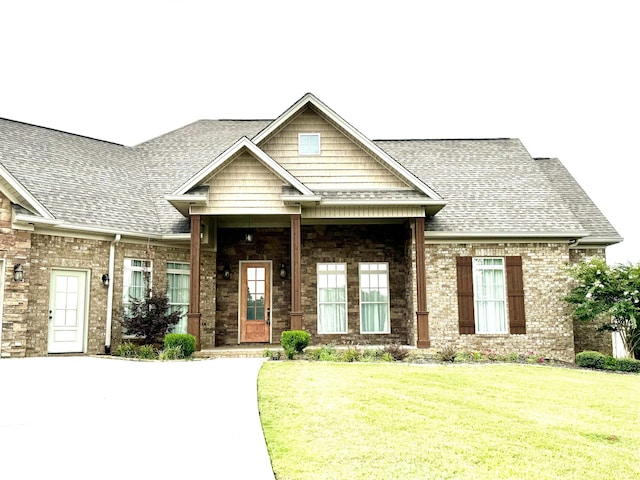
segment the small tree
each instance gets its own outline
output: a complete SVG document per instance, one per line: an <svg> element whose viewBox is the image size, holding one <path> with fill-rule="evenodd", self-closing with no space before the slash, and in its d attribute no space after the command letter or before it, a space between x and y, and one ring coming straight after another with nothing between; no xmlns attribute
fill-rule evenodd
<svg viewBox="0 0 640 480"><path fill-rule="evenodd" d="M603 318L606 322L597 329L600 331L618 332L621 338L628 356L632 357L640 355L640 329L638 323L640 316L640 264L636 265L628 264L609 267L603 259L595 259L573 266L570 271L572 276L578 283L565 299L573 306L572 314L576 318L583 321L592 321L598 318Z"/></svg>
<svg viewBox="0 0 640 480"><path fill-rule="evenodd" d="M152 291L147 290L147 294L140 300L132 298L127 314L123 317L123 325L129 334L133 334L144 338L145 343L160 343L165 335L179 322L181 314L178 310L169 314L170 305L167 295Z"/></svg>

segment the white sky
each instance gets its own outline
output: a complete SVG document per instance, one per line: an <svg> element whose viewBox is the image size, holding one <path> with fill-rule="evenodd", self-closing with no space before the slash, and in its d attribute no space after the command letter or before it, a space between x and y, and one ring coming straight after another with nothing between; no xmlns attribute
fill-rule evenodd
<svg viewBox="0 0 640 480"><path fill-rule="evenodd" d="M608 250L609 262L640 262L640 227L638 223L639 154L636 145L640 124L640 18L635 0L581 1L348 1L134 1L3 1L0 5L0 116L131 146L203 118L274 118L307 92L313 93L369 138L458 138L519 137L534 157L559 157L626 240Z"/></svg>

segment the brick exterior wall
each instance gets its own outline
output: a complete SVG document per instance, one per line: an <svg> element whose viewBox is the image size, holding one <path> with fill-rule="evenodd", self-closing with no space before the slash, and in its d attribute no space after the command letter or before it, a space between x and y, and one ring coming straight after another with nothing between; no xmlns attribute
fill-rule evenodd
<svg viewBox="0 0 640 480"><path fill-rule="evenodd" d="M89 354L100 354L105 352L107 301L108 289L102 284L101 276L108 271L110 241L38 234L26 231L16 231L11 228L11 211L6 198L0 198L0 226L2 230L0 249L5 260L3 321L2 326L2 357L40 356L47 355L51 280L52 271L59 269L87 271L88 303L88 315L85 322L86 334L85 352ZM119 242L115 250L115 269L113 278L112 351L122 342L121 324L123 309L122 299L124 258L149 259L153 261L152 287L165 291L167 286L166 262L190 262L189 246L172 247L151 242L142 244ZM213 348L215 343L215 253L211 250L203 250L201 260L201 338L202 348ZM13 282L13 267L14 263L21 263L25 272L25 282Z"/></svg>
<svg viewBox="0 0 640 480"><path fill-rule="evenodd" d="M430 338L433 351L451 345L459 349L525 353L531 351L543 356L573 362L575 352L588 349L611 353L611 336L595 331L597 325L573 323L563 298L571 284L564 270L566 264L604 255L604 249L571 249L563 243L431 244L426 239L425 252ZM303 326L312 336L312 344L341 343L371 344L392 343L415 345L417 335L415 316L416 308L415 245L409 223L402 225L302 226L302 290ZM47 355L51 273L56 269L80 269L88 272L88 317L86 321L86 353L103 354L105 340L107 288L102 285L101 276L108 271L110 240L46 235L11 229L11 203L0 195L0 251L5 262L1 352L4 357ZM244 229L219 229L218 234L218 254L211 249L203 249L201 259L201 344L204 349L238 344L238 295L239 265L241 260L264 260L272 262L272 344L279 344L281 332L290 328L291 280L279 278L279 266L283 262L290 274L290 228L267 228L255 230L252 244L244 241ZM527 331L525 335L459 335L458 330L456 268L456 256L513 256L522 256ZM121 341L123 270L125 257L153 260L153 288L167 291L166 262L190 262L189 245L171 246L149 242L133 243L122 241L116 245L111 345L114 350ZM360 335L358 266L359 262L389 262L391 335ZM317 334L317 263L347 263L348 304L348 334ZM25 272L25 282L13 282L13 266L20 262ZM222 279L224 265L231 265L231 280Z"/></svg>
<svg viewBox="0 0 640 480"><path fill-rule="evenodd" d="M190 251L189 246L177 247L159 246L152 243L148 245L144 244L121 243L117 245L115 259L114 298L114 308L112 330L112 348L116 348L123 340L122 335L123 301L123 271L125 258L152 260L152 288L161 292L167 292L167 262L190 262ZM206 349L213 348L215 341L215 252L203 249L201 253L201 272L200 276L201 294L201 348Z"/></svg>
<svg viewBox="0 0 640 480"><path fill-rule="evenodd" d="M284 263L289 274L291 270L290 228L270 228L254 230L253 241L250 243L245 240L245 229L218 229L218 270L216 294L216 346L229 346L238 344L239 332L239 317L238 308L240 260L272 261L271 343L279 345L282 332L290 328L291 292L290 274L286 279L279 278L279 264ZM221 274L226 264L231 267L231 279L225 280Z"/></svg>
<svg viewBox="0 0 640 480"><path fill-rule="evenodd" d="M578 320L574 320L574 333L575 351L578 353L587 350L593 350L608 354L612 354L612 336L610 332L598 332L597 329L603 322L596 321L587 323ZM588 249L571 249L570 256L571 263L578 263L584 261L588 261L593 258L606 258L605 248L592 248Z"/></svg>
<svg viewBox="0 0 640 480"><path fill-rule="evenodd" d="M375 343L407 343L410 317L408 308L406 291L410 268L405 256L406 241L409 231L401 225L388 226L303 226L301 231L302 243L302 300L304 329L310 333L314 344L351 342L360 344ZM291 278L281 279L278 274L280 264L284 262L290 273L290 228L256 229L253 242L248 244L244 239L245 231L240 229L219 229L218 234L218 264L216 328L216 346L236 345L238 341L238 298L239 264L240 260L264 260L273 262L272 307L272 344L279 344L282 331L290 329ZM358 262L389 262L391 291L391 335L360 335ZM349 333L337 335L317 335L317 278L316 265L320 262L347 262L348 300L348 325ZM223 280L221 273L225 265L230 265L233 277L229 280Z"/></svg>
<svg viewBox="0 0 640 480"><path fill-rule="evenodd" d="M410 232L404 225L369 225L367 226L303 226L301 231L302 239L302 302L304 313L303 322L305 330L310 333L314 344L338 343L375 344L395 343L408 344L413 321L411 314L411 304L406 301L411 296L407 291L411 270L406 256L407 240ZM360 334L359 286L358 267L359 262L388 262L389 270L391 334ZM347 263L348 334L317 334L317 263L334 263L332 262Z"/></svg>
<svg viewBox="0 0 640 480"><path fill-rule="evenodd" d="M88 317L85 321L86 335L86 352L91 354L104 353L107 294L107 288L102 284L101 276L108 271L109 242L68 237L32 234L31 268L31 287L29 293L30 308L29 317L29 334L26 356L37 356L46 355L48 350L48 335L51 286L51 274L54 269L70 269L87 271L88 301Z"/></svg>
<svg viewBox="0 0 640 480"><path fill-rule="evenodd" d="M0 353L2 357L24 357L27 352L29 301L29 292L31 284L31 268L30 264L31 244L31 233L27 231L19 231L12 229L12 208L9 200L0 193L0 256L4 261L4 269L1 287L3 287L3 304L1 324L1 338ZM21 264L24 272L24 282L13 282L13 268L16 263Z"/></svg>
<svg viewBox="0 0 640 480"><path fill-rule="evenodd" d="M563 300L568 288L568 280L564 269L569 260L569 245L557 243L502 243L498 244L426 244L426 267L430 336L432 349L437 350L449 346L461 349L482 351L491 349L499 353L522 353L533 352L537 355L569 362L574 362L573 325L567 304ZM522 256L526 323L526 335L495 335L481 334L459 335L456 272L456 256Z"/></svg>

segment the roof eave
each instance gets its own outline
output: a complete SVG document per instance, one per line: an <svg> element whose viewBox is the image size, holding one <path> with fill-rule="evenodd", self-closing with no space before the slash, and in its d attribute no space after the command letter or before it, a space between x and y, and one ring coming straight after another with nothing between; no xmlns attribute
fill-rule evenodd
<svg viewBox="0 0 640 480"><path fill-rule="evenodd" d="M184 233L162 234L130 231L105 227L100 227L67 223L57 220L46 219L41 217L22 214L16 214L13 221L26 225L41 226L52 231L84 233L95 235L104 235L111 236L119 234L123 237L170 241L183 241L191 237L189 233Z"/></svg>
<svg viewBox="0 0 640 480"><path fill-rule="evenodd" d="M582 238L578 241L578 245L585 246L608 246L623 242L624 238L620 236L589 236Z"/></svg>
<svg viewBox="0 0 640 480"><path fill-rule="evenodd" d="M449 240L480 239L494 240L501 239L520 239L551 240L555 239L568 241L569 243L574 244L590 234L584 231L551 231L529 232L525 231L503 232L498 231L468 232L457 232L435 231L425 230L425 239L445 239Z"/></svg>
<svg viewBox="0 0 640 480"><path fill-rule="evenodd" d="M189 214L190 206L195 205L200 205L198 206L206 205L208 201L208 195L198 195L186 194L184 195L165 195L164 198L166 200L184 216L188 218Z"/></svg>
<svg viewBox="0 0 640 480"><path fill-rule="evenodd" d="M4 166L0 164L0 176L8 188L2 188L3 191L12 203L23 205L30 210L34 211L44 218L53 220L55 218L52 213L30 193Z"/></svg>
<svg viewBox="0 0 640 480"><path fill-rule="evenodd" d="M317 195L281 195L280 199L282 200L285 205L316 205L322 201L322 197Z"/></svg>

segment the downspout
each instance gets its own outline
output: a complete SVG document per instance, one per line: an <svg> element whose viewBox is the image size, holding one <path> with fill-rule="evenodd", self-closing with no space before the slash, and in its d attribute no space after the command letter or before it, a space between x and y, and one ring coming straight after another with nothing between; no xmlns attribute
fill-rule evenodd
<svg viewBox="0 0 640 480"><path fill-rule="evenodd" d="M110 243L108 271L109 281L107 296L106 328L105 337L105 354L111 354L111 336L112 322L113 300L114 278L115 252L115 245L121 241L121 234L116 234L114 240Z"/></svg>

